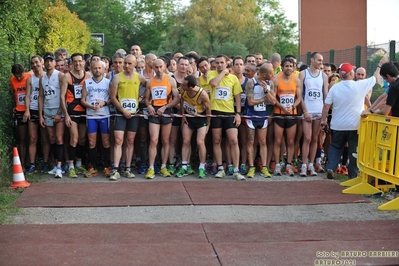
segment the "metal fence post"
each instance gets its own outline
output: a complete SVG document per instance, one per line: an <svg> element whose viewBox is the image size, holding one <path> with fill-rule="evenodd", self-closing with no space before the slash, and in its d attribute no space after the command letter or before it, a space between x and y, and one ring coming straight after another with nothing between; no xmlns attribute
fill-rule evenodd
<svg viewBox="0 0 399 266"><path fill-rule="evenodd" d="M396 41L390 41L390 46L389 44L390 50L390 61L393 62L391 61L396 61L395 56L395 49Z"/></svg>
<svg viewBox="0 0 399 266"><path fill-rule="evenodd" d="M17 62L17 54L18 53L14 52L14 59L13 60L15 65Z"/></svg>
<svg viewBox="0 0 399 266"><path fill-rule="evenodd" d="M334 64L335 51L336 50L332 49L330 51L330 61L329 59L330 62L328 63Z"/></svg>
<svg viewBox="0 0 399 266"><path fill-rule="evenodd" d="M356 55L355 64L358 68L361 64L361 46L356 46Z"/></svg>
<svg viewBox="0 0 399 266"><path fill-rule="evenodd" d="M309 67L310 63L311 52L307 52L307 64Z"/></svg>

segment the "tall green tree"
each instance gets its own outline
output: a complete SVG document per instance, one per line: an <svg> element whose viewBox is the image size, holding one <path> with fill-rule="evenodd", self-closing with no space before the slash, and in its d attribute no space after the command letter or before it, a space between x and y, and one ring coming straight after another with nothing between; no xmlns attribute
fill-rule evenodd
<svg viewBox="0 0 399 266"><path fill-rule="evenodd" d="M90 33L85 22L79 19L75 13L71 13L62 0L56 0L55 3L50 5L45 11L43 18L43 25L40 38L37 43L37 49L42 54L48 51L54 51L60 47L66 48L71 54L77 52L85 52L90 40Z"/></svg>
<svg viewBox="0 0 399 266"><path fill-rule="evenodd" d="M124 33L126 43L130 46L135 44L139 45L144 53L157 50L162 48L162 44L165 40L170 39L169 32L174 23L173 15L178 8L176 1L172 0L131 0L126 3L132 21L134 22L131 28L125 28Z"/></svg>
<svg viewBox="0 0 399 266"><path fill-rule="evenodd" d="M112 56L116 50L121 48L125 49L129 48L125 40L126 40L125 33L132 29L133 20L131 14L127 14L127 8L124 4L125 1L117 0L64 0L70 10L77 13L80 19L86 22L91 33L104 33L105 38L104 51L104 55Z"/></svg>

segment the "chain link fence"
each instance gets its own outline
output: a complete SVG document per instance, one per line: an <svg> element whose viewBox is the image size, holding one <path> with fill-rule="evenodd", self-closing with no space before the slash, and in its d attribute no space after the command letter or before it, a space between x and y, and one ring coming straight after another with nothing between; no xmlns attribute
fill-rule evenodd
<svg viewBox="0 0 399 266"><path fill-rule="evenodd" d="M376 68L381 57L385 55L389 55L390 61L395 61L399 60L399 42L393 41L387 42L389 43L376 44L365 46L357 46L352 48L341 50L333 50L321 52L318 52L323 55L324 62L332 63L338 67L341 63L348 62L355 66L360 67L366 68L368 76L371 76L374 72ZM308 53L300 55L298 60L308 65L310 64L310 56L312 52L308 52Z"/></svg>

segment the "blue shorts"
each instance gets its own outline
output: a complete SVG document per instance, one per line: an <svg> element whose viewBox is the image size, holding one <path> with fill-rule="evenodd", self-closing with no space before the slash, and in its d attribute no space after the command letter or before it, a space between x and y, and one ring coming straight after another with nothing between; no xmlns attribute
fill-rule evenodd
<svg viewBox="0 0 399 266"><path fill-rule="evenodd" d="M97 133L99 127L101 135L102 134L109 134L110 130L109 127L110 129L109 117L105 118L87 119L86 121L88 130L87 131L88 134L95 133Z"/></svg>

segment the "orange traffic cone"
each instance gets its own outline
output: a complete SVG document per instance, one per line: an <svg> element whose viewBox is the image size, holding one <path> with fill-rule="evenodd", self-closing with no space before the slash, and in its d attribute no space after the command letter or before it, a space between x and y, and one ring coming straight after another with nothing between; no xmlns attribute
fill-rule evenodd
<svg viewBox="0 0 399 266"><path fill-rule="evenodd" d="M18 156L18 151L16 147L14 147L13 152L13 182L10 187L11 188L18 188L20 187L25 188L30 186L31 184L26 181L25 180L25 179L20 161L19 154Z"/></svg>

